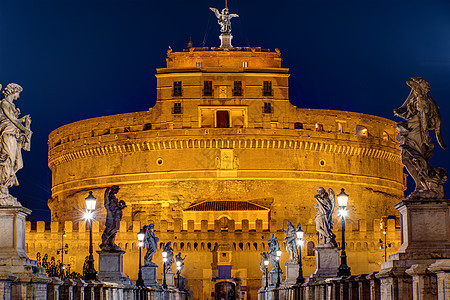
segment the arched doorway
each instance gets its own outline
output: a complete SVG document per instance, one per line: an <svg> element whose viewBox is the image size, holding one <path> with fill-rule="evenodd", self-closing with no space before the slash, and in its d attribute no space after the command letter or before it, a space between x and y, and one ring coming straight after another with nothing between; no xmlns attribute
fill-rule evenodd
<svg viewBox="0 0 450 300"><path fill-rule="evenodd" d="M233 300L237 299L236 296L236 287L235 283L228 281L222 281L215 284L215 300Z"/></svg>

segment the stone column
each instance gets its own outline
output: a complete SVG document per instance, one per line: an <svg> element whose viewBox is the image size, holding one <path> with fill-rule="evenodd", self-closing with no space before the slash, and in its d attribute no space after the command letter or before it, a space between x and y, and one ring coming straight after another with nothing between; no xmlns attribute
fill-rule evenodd
<svg viewBox="0 0 450 300"><path fill-rule="evenodd" d="M2 300L11 300L11 286L13 281L17 280L18 277L10 273L6 272L2 272L1 274L0 272L0 295L2 295Z"/></svg>
<svg viewBox="0 0 450 300"><path fill-rule="evenodd" d="M450 259L440 259L428 267L428 270L434 273L436 273L437 277L437 300L450 300Z"/></svg>
<svg viewBox="0 0 450 300"><path fill-rule="evenodd" d="M413 300L432 300L436 299L437 294L436 281L436 276L427 270L429 264L415 264L405 271L408 275L412 276L412 290Z"/></svg>

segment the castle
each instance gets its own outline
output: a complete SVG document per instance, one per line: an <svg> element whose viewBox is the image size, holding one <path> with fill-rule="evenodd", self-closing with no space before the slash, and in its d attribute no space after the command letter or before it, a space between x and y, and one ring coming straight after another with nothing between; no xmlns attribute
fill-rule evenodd
<svg viewBox="0 0 450 300"><path fill-rule="evenodd" d="M83 216L86 197L91 190L98 199L97 219L94 223L94 244L98 251L106 213L102 206L105 187L120 185L118 197L127 203L116 242L124 251L124 273L136 281L138 269L137 233L145 225L155 222L155 232L161 243L171 241L175 252L187 255L183 273L194 300L214 297L216 283L229 280L239 287L243 299L256 299L258 290L261 286L260 252L268 250L268 239L273 233L282 244L285 234L281 230L288 220L295 224L300 223L305 233L302 253L305 276L315 272L313 247L318 243L314 222L316 189L321 186L339 191L343 187L350 196L346 232L348 263L354 273L367 273L378 270L384 254L379 243L384 231L392 247L387 250L389 255L400 247L400 234L393 218L386 219L386 228L380 229L380 219L396 213L392 205L403 199L406 179L402 169L394 122L380 117L352 112L294 107L289 100L289 70L281 65L281 53L255 47L191 47L179 52L167 51L167 67L157 69L157 103L147 111L92 118L65 125L53 131L49 137L49 166L52 171L52 197L49 201L52 221L49 227L39 221L35 228L27 223L27 254L34 259L37 252L56 256L56 250L67 244L69 250L63 262L80 272L88 249L88 234ZM155 262L162 266L161 250L155 254ZM335 222L335 232L340 243L339 222ZM284 251L280 265L289 258Z"/></svg>

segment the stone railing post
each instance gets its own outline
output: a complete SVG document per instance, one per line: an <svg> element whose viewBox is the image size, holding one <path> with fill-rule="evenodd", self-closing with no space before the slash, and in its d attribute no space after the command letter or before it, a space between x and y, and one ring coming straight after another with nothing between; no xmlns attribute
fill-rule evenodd
<svg viewBox="0 0 450 300"><path fill-rule="evenodd" d="M450 259L439 259L428 267L428 270L436 274L437 276L437 300L450 300Z"/></svg>

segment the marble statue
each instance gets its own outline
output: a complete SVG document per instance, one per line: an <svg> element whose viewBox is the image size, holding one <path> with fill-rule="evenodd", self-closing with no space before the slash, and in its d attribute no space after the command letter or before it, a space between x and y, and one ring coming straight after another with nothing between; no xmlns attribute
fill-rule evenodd
<svg viewBox="0 0 450 300"><path fill-rule="evenodd" d="M268 239L269 243L269 249L270 263L272 267L272 269L276 269L279 268L277 253L278 250L280 250L279 244L276 236L275 238L273 233L271 236L272 237Z"/></svg>
<svg viewBox="0 0 450 300"><path fill-rule="evenodd" d="M184 261L186 257L185 255L184 259L181 255L181 252L180 252L175 256L175 260L177 267L177 277L182 270L183 270L184 266Z"/></svg>
<svg viewBox="0 0 450 300"><path fill-rule="evenodd" d="M119 201L116 196L120 189L118 185L114 185L105 189L104 202L104 206L107 213L106 218L105 229L102 235L102 243L99 247L104 251L121 251L121 248L115 244L115 238L118 231L120 227L120 222L122 218L122 211L126 206L124 201L122 200Z"/></svg>
<svg viewBox="0 0 450 300"><path fill-rule="evenodd" d="M28 114L20 118L20 109L15 107L14 100L17 100L23 90L21 86L14 83L9 83L1 93L0 131L0 206L21 206L17 199L9 194L9 188L15 185L19 185L16 175L17 170L22 169L23 165L21 150L30 151L30 145L32 132L30 129L31 119Z"/></svg>
<svg viewBox="0 0 450 300"><path fill-rule="evenodd" d="M322 242L317 244L322 246L337 247L337 244L335 240L335 235L332 231L333 225L332 216L335 206L335 195L334 191L330 188L327 193L323 187L317 189L318 194L314 196L318 203L313 206L317 209L316 218L315 216L316 229L319 234L319 238Z"/></svg>
<svg viewBox="0 0 450 300"><path fill-rule="evenodd" d="M147 266L156 266L156 265L152 260L153 256L156 252L158 245L159 238L155 236L154 231L153 233L154 225L155 224L151 224L143 228L145 232L144 245L147 249L147 251L144 258L144 265Z"/></svg>
<svg viewBox="0 0 450 300"><path fill-rule="evenodd" d="M296 239L297 239L297 231L301 230L301 226L299 223L295 228L290 221L287 221L287 230L281 229L286 233L285 242L285 247L287 252L289 256L289 262L293 262L297 263L298 261L298 255Z"/></svg>
<svg viewBox="0 0 450 300"><path fill-rule="evenodd" d="M264 261L270 261L270 259L269 252L262 252L261 255L260 265L260 269L265 275L266 269L266 264L265 266Z"/></svg>
<svg viewBox="0 0 450 300"><path fill-rule="evenodd" d="M210 7L210 10L214 12L218 20L218 24L220 25L221 29L221 33L230 34L231 32L231 18L235 17L239 17L239 15L235 14L229 14L229 10L226 6L220 13L218 9Z"/></svg>
<svg viewBox="0 0 450 300"><path fill-rule="evenodd" d="M166 272L166 273L170 273L172 270L172 265L174 262L173 248L171 246L171 242L169 241L163 245L163 251L167 253L166 260L165 264L164 264Z"/></svg>
<svg viewBox="0 0 450 300"><path fill-rule="evenodd" d="M413 77L405 83L411 88L411 92L401 107L394 109L394 114L399 117L403 118L407 122L397 122L397 128L399 132L396 138L400 142L401 155L401 159L407 170L416 183L415 190L409 195L407 199L425 199L429 198L442 199L445 197L443 186L447 179L447 172L442 168L438 167L434 168L430 165L429 160L433 155L432 150L434 146L431 142L431 138L429 134L429 130L435 130L436 137L439 144L445 151L446 147L441 134L441 119L438 107L432 97L428 95L430 88L429 83L422 78L418 77Z"/></svg>

